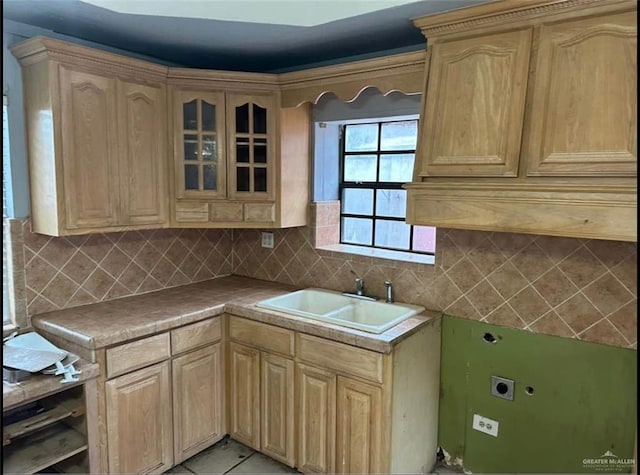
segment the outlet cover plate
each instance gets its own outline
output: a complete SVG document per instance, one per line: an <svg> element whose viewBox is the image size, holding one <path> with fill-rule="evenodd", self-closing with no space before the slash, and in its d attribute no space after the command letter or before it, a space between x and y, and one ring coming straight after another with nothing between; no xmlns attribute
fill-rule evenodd
<svg viewBox="0 0 640 475"><path fill-rule="evenodd" d="M274 246L274 233L272 232L262 232L261 235L261 244L263 248L271 248L271 250Z"/></svg>
<svg viewBox="0 0 640 475"><path fill-rule="evenodd" d="M483 432L494 437L498 437L499 422L479 415L474 413L472 428L481 432Z"/></svg>
<svg viewBox="0 0 640 475"><path fill-rule="evenodd" d="M497 376L491 376L491 394L497 397L512 401L514 400L514 391L515 381Z"/></svg>

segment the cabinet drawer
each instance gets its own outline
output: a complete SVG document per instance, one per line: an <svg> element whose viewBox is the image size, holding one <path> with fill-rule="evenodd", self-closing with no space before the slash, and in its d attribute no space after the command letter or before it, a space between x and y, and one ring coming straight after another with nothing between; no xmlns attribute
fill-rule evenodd
<svg viewBox="0 0 640 475"><path fill-rule="evenodd" d="M294 334L292 331L277 327L236 317L230 317L229 324L229 335L231 339L248 344L252 346L286 355L293 356L294 352Z"/></svg>
<svg viewBox="0 0 640 475"><path fill-rule="evenodd" d="M219 317L196 323L171 331L171 353L175 355L203 345L209 343L217 342L221 337L221 322Z"/></svg>
<svg viewBox="0 0 640 475"><path fill-rule="evenodd" d="M298 334L298 355L300 359L337 372L349 374L380 383L383 381L383 355L375 352L332 341L303 334Z"/></svg>
<svg viewBox="0 0 640 475"><path fill-rule="evenodd" d="M187 202L177 202L175 205L175 218L177 222L197 222L206 223L209 217L208 215L209 209L207 203Z"/></svg>
<svg viewBox="0 0 640 475"><path fill-rule="evenodd" d="M106 350L107 376L109 378L129 372L169 358L170 356L170 349L169 332L122 345Z"/></svg>
<svg viewBox="0 0 640 475"><path fill-rule="evenodd" d="M243 218L243 207L242 203L216 203L211 203L210 210L210 221L215 222L242 222Z"/></svg>
<svg viewBox="0 0 640 475"><path fill-rule="evenodd" d="M244 211L244 220L248 222L273 222L275 219L275 204L251 204L247 203L249 204L245 204Z"/></svg>

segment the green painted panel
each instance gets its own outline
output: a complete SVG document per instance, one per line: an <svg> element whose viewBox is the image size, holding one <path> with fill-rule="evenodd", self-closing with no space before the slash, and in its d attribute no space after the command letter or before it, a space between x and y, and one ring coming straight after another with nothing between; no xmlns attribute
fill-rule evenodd
<svg viewBox="0 0 640 475"><path fill-rule="evenodd" d="M533 333L447 316L443 318L440 417L439 429L440 445L453 456L463 458L465 468L473 472L534 472L543 473L556 472L573 473L594 471L593 467L583 465L583 459L597 459L608 450L622 459L632 459L636 422L637 382L636 378L637 356L636 351ZM514 401L509 401L491 395L491 374L516 381ZM499 433L497 438L471 429L473 413L499 421ZM497 338L496 343L489 344L482 339L487 331ZM531 396L524 391L527 385L535 389ZM630 471L631 466L623 466L624 471Z"/></svg>

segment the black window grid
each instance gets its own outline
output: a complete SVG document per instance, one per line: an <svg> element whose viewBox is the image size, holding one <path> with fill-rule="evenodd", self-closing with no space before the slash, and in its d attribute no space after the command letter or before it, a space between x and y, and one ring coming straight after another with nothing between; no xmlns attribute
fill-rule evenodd
<svg viewBox="0 0 640 475"><path fill-rule="evenodd" d="M371 248L406 252L425 255L435 255L431 252L414 250L414 226L409 224L409 244L408 249L375 245L376 239L376 222L380 220L406 223L406 217L383 216L377 214L377 190L402 190L403 182L380 182L380 155L398 155L415 154L416 148L400 150L381 150L382 130L382 125L397 122L404 122L408 120L399 120L397 121L376 121L368 124L377 124L378 129L376 150L356 151L350 152L346 151L346 129L350 124L341 125L340 138L340 167L339 194L341 202L340 219L340 243L345 244ZM346 156L356 156L359 155L376 155L376 181L344 181ZM367 214L344 213L343 198L345 189L369 189L373 190L372 214ZM371 244L356 243L343 241L343 218L356 218L371 219L372 225ZM351 125L361 125L367 123L359 123Z"/></svg>

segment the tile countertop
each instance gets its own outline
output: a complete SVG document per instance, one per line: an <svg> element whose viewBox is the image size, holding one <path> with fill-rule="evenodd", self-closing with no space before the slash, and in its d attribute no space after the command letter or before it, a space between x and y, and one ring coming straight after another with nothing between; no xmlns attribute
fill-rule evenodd
<svg viewBox="0 0 640 475"><path fill-rule="evenodd" d="M82 372L77 377L79 381L75 383L61 383L62 376L35 374L23 381L11 384L3 381L3 411L13 408L84 383L90 379L97 377L99 373L99 365L95 363L89 363L80 359L74 366Z"/></svg>
<svg viewBox="0 0 640 475"><path fill-rule="evenodd" d="M35 329L58 337L91 350L114 345L192 323L223 313L227 313L383 353L390 353L393 346L414 332L422 325L441 315L441 312L427 311L410 318L381 334L375 334L256 307L256 302L300 289L289 285L237 276L227 276L201 282L119 299L40 314L32 317L32 324Z"/></svg>

